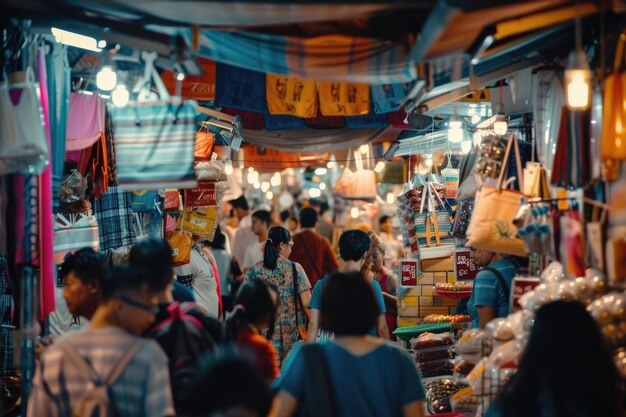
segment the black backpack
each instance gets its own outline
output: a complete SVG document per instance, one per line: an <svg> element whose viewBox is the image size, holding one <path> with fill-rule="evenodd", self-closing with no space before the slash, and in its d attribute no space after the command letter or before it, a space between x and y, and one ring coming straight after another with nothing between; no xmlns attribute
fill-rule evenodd
<svg viewBox="0 0 626 417"><path fill-rule="evenodd" d="M200 373L199 361L202 356L217 349L217 343L204 326L201 320L189 313L203 314L197 308L195 303L184 303L174 302L168 306L169 317L155 326L147 335L156 340L167 355L169 362L170 380L175 408L177 409L187 390Z"/></svg>

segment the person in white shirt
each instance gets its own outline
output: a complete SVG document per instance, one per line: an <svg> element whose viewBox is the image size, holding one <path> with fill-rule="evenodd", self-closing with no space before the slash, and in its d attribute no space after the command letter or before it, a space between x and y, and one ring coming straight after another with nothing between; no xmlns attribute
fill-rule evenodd
<svg viewBox="0 0 626 417"><path fill-rule="evenodd" d="M232 249L231 253L237 262L241 265L245 260L246 251L249 246L258 240L257 236L251 230L252 220L248 203L244 196L238 198L229 202L233 208L234 215L239 219L238 228L234 236L231 247Z"/></svg>
<svg viewBox="0 0 626 417"><path fill-rule="evenodd" d="M191 251L190 263L174 268L177 281L184 285L190 287L193 291L196 303L200 307L201 307L208 316L219 319L219 304L216 279L209 261L201 254L200 250L194 245Z"/></svg>
<svg viewBox="0 0 626 417"><path fill-rule="evenodd" d="M263 260L263 246L267 240L269 230L271 223L271 212L264 210L257 210L252 215L252 223L251 230L257 238L257 241L247 247L243 266L244 272Z"/></svg>
<svg viewBox="0 0 626 417"><path fill-rule="evenodd" d="M393 234L393 228L391 216L383 215L379 221L379 228L380 232L379 235L385 247L384 266L392 270L397 268L399 259L403 256L403 247L402 242L398 241Z"/></svg>

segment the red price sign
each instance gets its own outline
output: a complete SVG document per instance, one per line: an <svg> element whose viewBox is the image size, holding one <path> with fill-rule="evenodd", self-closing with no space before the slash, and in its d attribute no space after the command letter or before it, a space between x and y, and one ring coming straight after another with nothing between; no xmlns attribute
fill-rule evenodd
<svg viewBox="0 0 626 417"><path fill-rule="evenodd" d="M459 249L455 251L454 255L455 275L457 280L471 280L475 279L476 275L482 268L476 265L475 261L469 249Z"/></svg>
<svg viewBox="0 0 626 417"><path fill-rule="evenodd" d="M405 287L416 287L418 283L418 277L419 273L418 268L418 261L414 260L401 260L401 285Z"/></svg>
<svg viewBox="0 0 626 417"><path fill-rule="evenodd" d="M513 279L511 291L511 313L512 313L521 309L521 305L519 303L519 299L525 294L533 290L537 286L539 285L539 278L531 278L517 277Z"/></svg>
<svg viewBox="0 0 626 417"><path fill-rule="evenodd" d="M217 205L216 184L215 182L206 181L204 182L199 182L199 187L185 190L185 205L188 207L204 207Z"/></svg>

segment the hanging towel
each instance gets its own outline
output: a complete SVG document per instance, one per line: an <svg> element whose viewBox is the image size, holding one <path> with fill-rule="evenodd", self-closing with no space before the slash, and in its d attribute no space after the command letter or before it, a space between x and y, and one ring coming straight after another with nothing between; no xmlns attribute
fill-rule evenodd
<svg viewBox="0 0 626 417"><path fill-rule="evenodd" d="M75 93L71 93L69 103L69 114L67 124L67 132L66 151L81 150L93 145L99 138L105 127L105 105L104 101L98 94L90 95Z"/></svg>
<svg viewBox="0 0 626 417"><path fill-rule="evenodd" d="M266 77L266 92L268 109L270 114L275 115L292 115L304 118L309 118L317 116L317 90L315 81L289 77L268 74Z"/></svg>
<svg viewBox="0 0 626 417"><path fill-rule="evenodd" d="M266 87L265 74L263 73L218 63L216 67L216 101L219 106L231 107L243 110L267 113L266 96Z"/></svg>
<svg viewBox="0 0 626 417"><path fill-rule="evenodd" d="M369 85L365 84L331 83L329 82L320 82L318 86L320 106L320 111L323 116L350 116L365 115L369 113L370 107L370 90Z"/></svg>

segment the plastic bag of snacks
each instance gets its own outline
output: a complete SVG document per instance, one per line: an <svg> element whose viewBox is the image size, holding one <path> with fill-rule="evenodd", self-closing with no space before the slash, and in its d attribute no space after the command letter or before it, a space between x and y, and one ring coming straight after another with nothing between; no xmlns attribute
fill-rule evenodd
<svg viewBox="0 0 626 417"><path fill-rule="evenodd" d="M452 346L454 342L449 332L436 334L428 333L423 333L418 337L411 340L411 343L413 351L416 352L420 350L427 349L444 346Z"/></svg>
<svg viewBox="0 0 626 417"><path fill-rule="evenodd" d="M431 348L423 349L415 351L414 357L417 362L421 363L440 360L449 359L452 357L451 346L447 345L448 346L440 346Z"/></svg>
<svg viewBox="0 0 626 417"><path fill-rule="evenodd" d="M446 378L428 382L425 386L427 394L427 399L429 411L433 413L448 413L452 411L451 402L451 397L465 387L465 386L454 381L452 379Z"/></svg>
<svg viewBox="0 0 626 417"><path fill-rule="evenodd" d="M608 343L612 346L619 346L626 343L626 293L620 292L612 292L596 300L586 308L601 327L602 333Z"/></svg>
<svg viewBox="0 0 626 417"><path fill-rule="evenodd" d="M471 387L466 387L453 395L450 401L452 410L453 412L463 414L466 416L475 416L478 409L479 403L479 398L474 392Z"/></svg>
<svg viewBox="0 0 626 417"><path fill-rule="evenodd" d="M485 329L488 335L492 337L495 341L504 342L512 340L515 336L513 329L510 322L505 318L499 318L489 321Z"/></svg>

